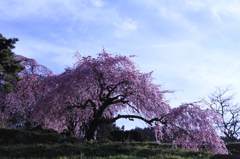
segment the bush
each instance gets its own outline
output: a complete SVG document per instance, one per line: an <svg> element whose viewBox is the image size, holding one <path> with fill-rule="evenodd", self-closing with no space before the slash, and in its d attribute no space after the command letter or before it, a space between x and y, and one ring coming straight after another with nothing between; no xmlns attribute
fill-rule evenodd
<svg viewBox="0 0 240 159"><path fill-rule="evenodd" d="M240 159L240 155L214 155L214 156L209 159Z"/></svg>
<svg viewBox="0 0 240 159"><path fill-rule="evenodd" d="M14 129L0 129L0 145L6 145L25 144L47 144L66 143L76 143L79 141L75 138L71 137L66 137L60 134L53 130L39 130L41 129L33 130Z"/></svg>
<svg viewBox="0 0 240 159"><path fill-rule="evenodd" d="M229 143L228 142L227 147L230 152L230 153L235 154L236 154L240 155L240 142L236 142L238 143Z"/></svg>

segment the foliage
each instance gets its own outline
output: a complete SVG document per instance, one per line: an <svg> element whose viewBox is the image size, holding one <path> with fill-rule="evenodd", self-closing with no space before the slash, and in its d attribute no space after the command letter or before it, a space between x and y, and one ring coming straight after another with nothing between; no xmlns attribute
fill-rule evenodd
<svg viewBox="0 0 240 159"><path fill-rule="evenodd" d="M240 156L240 147L239 149L240 145L240 142L232 142L234 143L229 143L228 142L227 147L230 151L230 153L235 154L239 154Z"/></svg>
<svg viewBox="0 0 240 159"><path fill-rule="evenodd" d="M19 78L18 77L18 73L22 70L22 66L21 66L19 61L15 59L15 55L13 51L11 50L15 48L15 44L18 40L15 38L6 39L1 33L0 35L0 93L12 90L13 87L16 83Z"/></svg>
<svg viewBox="0 0 240 159"><path fill-rule="evenodd" d="M0 127L2 127L4 126L5 114L4 112L6 108L5 102L6 100L5 98L7 93L13 90L14 87L19 79L18 74L22 69L22 67L17 59L15 59L15 55L13 51L12 50L16 46L14 46L17 40L16 38L9 39L5 38L0 32Z"/></svg>
<svg viewBox="0 0 240 159"><path fill-rule="evenodd" d="M113 140L116 141L133 142L137 142L156 141L155 136L155 131L153 127L150 127L146 128L137 128L130 130L117 130L120 131L121 131L122 135L121 134L122 138L119 140ZM115 131L115 134L114 136L120 136L116 134L118 133L116 133L117 131ZM114 134L114 132L111 133Z"/></svg>
<svg viewBox="0 0 240 159"><path fill-rule="evenodd" d="M100 142L111 141L121 141L123 140L118 140L116 139L120 137L112 133L117 132L121 132L122 130L118 127L117 127L115 123L111 123L109 124L104 124L99 126L97 131L96 140Z"/></svg>
<svg viewBox="0 0 240 159"><path fill-rule="evenodd" d="M143 128L137 128L130 130L124 130L124 128L120 128L118 127L114 124L104 124L106 125L101 125L97 131L97 141L111 141L126 142L133 141L138 142L155 141L155 132L153 127Z"/></svg>

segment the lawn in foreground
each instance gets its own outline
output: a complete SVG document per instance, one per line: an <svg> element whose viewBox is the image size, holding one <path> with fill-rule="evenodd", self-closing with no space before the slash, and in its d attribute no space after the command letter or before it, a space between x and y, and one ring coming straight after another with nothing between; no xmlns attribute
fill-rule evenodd
<svg viewBox="0 0 240 159"><path fill-rule="evenodd" d="M76 159L81 158L83 159L87 158L106 159L141 159L141 158L160 159L209 159L211 154L200 152L196 152L186 151L178 149L172 149L171 145L165 144L160 145L155 143L86 143L84 144L57 144L51 145L47 144L25 145L0 146L0 156L4 157L15 158L47 158L70 159Z"/></svg>
<svg viewBox="0 0 240 159"><path fill-rule="evenodd" d="M5 158L7 159L12 158L32 158L45 159L49 158L60 159L139 159L143 158L158 159L208 159L212 157L210 154L202 152L196 152L186 151L179 149L175 149L169 144L160 144L149 142L125 142L89 143L83 143L79 142L77 138L70 137L66 137L53 131L49 130L34 130L8 129L0 129L0 159ZM240 143L233 143L227 145L228 149L235 155L240 155ZM231 157L223 157L217 156L216 159L230 159Z"/></svg>

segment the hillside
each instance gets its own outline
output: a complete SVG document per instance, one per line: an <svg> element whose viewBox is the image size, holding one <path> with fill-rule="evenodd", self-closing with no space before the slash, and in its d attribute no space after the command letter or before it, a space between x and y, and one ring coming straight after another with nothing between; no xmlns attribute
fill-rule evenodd
<svg viewBox="0 0 240 159"><path fill-rule="evenodd" d="M122 143L118 142L100 143L86 143L82 144L75 138L70 137L66 137L51 130L22 130L4 129L0 129L0 156L4 157L15 158L32 158L30 157L39 158L61 158L65 157L64 159L86 158L113 159L122 159L120 158L129 159L149 158L154 159L195 159L226 158L224 157L216 156L214 157L207 153L201 152L196 152L186 151L178 149L173 149L171 145L167 144L160 144L148 142L130 142ZM228 146L233 150L234 153L239 153L239 144L232 144Z"/></svg>

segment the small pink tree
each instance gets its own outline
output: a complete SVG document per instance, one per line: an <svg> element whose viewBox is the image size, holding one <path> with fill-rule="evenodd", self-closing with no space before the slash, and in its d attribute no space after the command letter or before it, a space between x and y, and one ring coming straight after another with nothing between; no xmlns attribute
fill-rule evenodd
<svg viewBox="0 0 240 159"><path fill-rule="evenodd" d="M200 150L206 150L212 152L216 154L227 154L228 152L226 147L224 143L217 134L213 126L215 120L222 120L215 112L208 110L203 110L199 108L202 106L197 103L187 103L189 104L184 104L176 108L172 109L170 113L166 114L164 118L155 128L157 141L167 140L173 143L174 146L197 151Z"/></svg>
<svg viewBox="0 0 240 159"><path fill-rule="evenodd" d="M4 103L6 109L4 113L8 120L12 120L12 122L16 124L16 122L20 124L23 124L27 122L33 122L32 112L33 112L35 107L39 100L41 100L45 90L44 83L45 78L52 75L51 71L44 66L38 64L35 60L31 59L21 56L17 55L16 58L19 61L21 61L21 65L25 68L18 74L21 79L17 84L14 90L6 95Z"/></svg>

